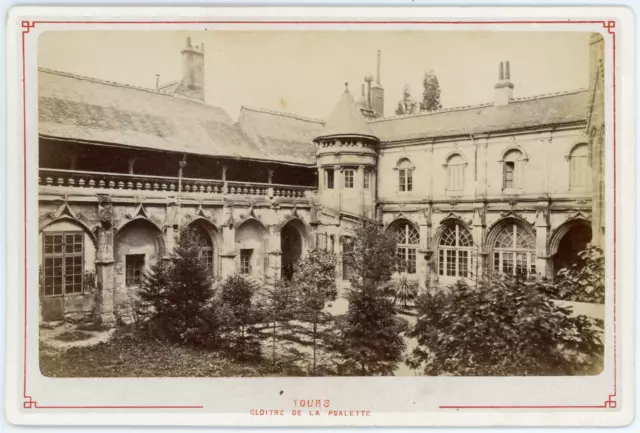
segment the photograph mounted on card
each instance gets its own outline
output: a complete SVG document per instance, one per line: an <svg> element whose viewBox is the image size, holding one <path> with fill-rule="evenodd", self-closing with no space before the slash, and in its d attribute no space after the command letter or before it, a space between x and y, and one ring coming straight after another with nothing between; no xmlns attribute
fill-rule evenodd
<svg viewBox="0 0 640 433"><path fill-rule="evenodd" d="M15 105L9 175L19 187L9 195L20 230L9 234L19 250L11 260L9 302L21 306L8 314L9 350L8 415L18 424L283 425L332 426L505 425L624 425L633 418L633 248L616 241L619 225L633 238L633 202L617 198L633 196L633 126L618 119L634 117L632 100L618 89L635 87L632 65L634 20L621 8L570 8L560 20L547 9L470 8L453 21L448 8L324 8L267 10L262 8L196 9L14 8L9 25L9 98Z"/></svg>

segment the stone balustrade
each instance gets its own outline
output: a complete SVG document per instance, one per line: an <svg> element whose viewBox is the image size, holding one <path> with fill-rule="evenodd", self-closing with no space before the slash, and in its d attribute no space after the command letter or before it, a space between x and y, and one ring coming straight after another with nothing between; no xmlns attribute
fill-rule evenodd
<svg viewBox="0 0 640 433"><path fill-rule="evenodd" d="M249 195L290 198L306 198L316 190L312 187L251 182L226 181L214 179L184 178L132 174L92 172L85 171L41 168L39 172L38 184L42 186L48 186L62 188L87 188L105 190L137 190L175 192L180 191L187 193L233 195Z"/></svg>

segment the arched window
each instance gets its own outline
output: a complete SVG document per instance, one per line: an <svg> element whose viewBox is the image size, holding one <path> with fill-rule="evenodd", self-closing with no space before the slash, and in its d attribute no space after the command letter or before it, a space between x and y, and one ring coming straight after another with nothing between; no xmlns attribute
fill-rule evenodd
<svg viewBox="0 0 640 433"><path fill-rule="evenodd" d="M464 189L465 173L466 163L460 154L454 154L447 159L446 166L446 191L461 191Z"/></svg>
<svg viewBox="0 0 640 433"><path fill-rule="evenodd" d="M397 165L398 175L398 192L408 192L412 191L413 183L413 174L414 168L409 159L405 158L399 161Z"/></svg>
<svg viewBox="0 0 640 433"><path fill-rule="evenodd" d="M198 249L198 254L201 264L205 266L209 272L213 272L213 245L210 237L208 232L198 224L192 225L193 229L194 239L197 245Z"/></svg>
<svg viewBox="0 0 640 433"><path fill-rule="evenodd" d="M446 226L439 242L439 259L438 263L439 275L466 278L471 276L472 272L472 254L473 241L468 229L457 223Z"/></svg>
<svg viewBox="0 0 640 433"><path fill-rule="evenodd" d="M589 157L588 146L585 144L579 144L573 148L569 156L570 168L570 188L581 188L588 187L591 182L591 171L589 165Z"/></svg>
<svg viewBox="0 0 640 433"><path fill-rule="evenodd" d="M416 264L417 248L419 244L419 232L413 225L407 222L401 222L396 226L395 231L397 246L396 254L398 261L398 271L410 274L416 274Z"/></svg>
<svg viewBox="0 0 640 433"><path fill-rule="evenodd" d="M524 158L522 152L516 149L511 149L505 153L502 163L503 163L503 189L516 189L522 187L522 175Z"/></svg>
<svg viewBox="0 0 640 433"><path fill-rule="evenodd" d="M493 246L493 261L494 271L514 275L526 276L535 275L536 271L535 264L536 257L535 252L535 236L531 232L524 229L518 225L513 223L507 225L501 229L497 236Z"/></svg>

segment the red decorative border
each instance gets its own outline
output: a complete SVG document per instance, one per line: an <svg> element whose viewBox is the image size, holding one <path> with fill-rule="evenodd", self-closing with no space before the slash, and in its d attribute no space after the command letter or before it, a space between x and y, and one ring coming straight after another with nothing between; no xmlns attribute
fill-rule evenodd
<svg viewBox="0 0 640 433"><path fill-rule="evenodd" d="M616 229L616 140L617 136L616 113L616 21L590 20L573 21L574 20L550 20L534 21L530 20L512 21L339 21L280 21L238 20L192 21L54 21L46 20L22 21L22 87L23 109L23 144L25 156L27 151L26 102L25 45L25 35L37 24L175 24L179 25L190 24L350 24L418 24L422 25L489 24L601 24L612 37L613 63L612 85L613 89L613 235L613 340L614 374L613 393L609 395L602 405L547 405L529 406L525 405L507 406L494 405L484 406L454 406L440 405L439 409L615 409L617 405L617 330L616 287L617 264L616 245L617 236ZM24 314L23 393L24 401L22 406L26 409L187 409L202 409L203 405L130 405L116 406L102 405L86 406L38 405L27 392L27 229L25 224L24 231L25 248L24 257L24 278L25 282L24 293ZM27 176L26 155L23 162L24 202L23 207L25 223L27 218L27 200L26 196Z"/></svg>

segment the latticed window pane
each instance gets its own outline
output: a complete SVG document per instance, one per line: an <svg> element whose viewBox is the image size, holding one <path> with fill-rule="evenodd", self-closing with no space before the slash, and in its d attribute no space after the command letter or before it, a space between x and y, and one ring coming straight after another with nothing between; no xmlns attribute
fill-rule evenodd
<svg viewBox="0 0 640 433"><path fill-rule="evenodd" d="M252 249L242 249L240 255L240 273L243 274L251 274L251 259L253 251Z"/></svg>
<svg viewBox="0 0 640 433"><path fill-rule="evenodd" d="M399 171L399 191L403 192L407 190L406 187L407 184L406 179L406 172L407 170L402 169L400 170Z"/></svg>
<svg viewBox="0 0 640 433"><path fill-rule="evenodd" d="M514 264L513 253L509 252L503 252L502 255L502 272L509 274L513 274L514 266Z"/></svg>
<svg viewBox="0 0 640 433"><path fill-rule="evenodd" d="M439 275L444 275L445 255L444 256L445 251L442 249L440 249L439 254Z"/></svg>
<svg viewBox="0 0 640 433"><path fill-rule="evenodd" d="M43 287L45 296L54 296L66 294L82 293L83 289L84 259L84 252L83 248L84 236L82 232L65 232L57 233L43 234Z"/></svg>
<svg viewBox="0 0 640 433"><path fill-rule="evenodd" d="M499 269L503 272L513 275L527 276L535 274L535 236L530 232L523 229L515 224L511 224L503 228L496 239L494 246L495 250L494 255L494 269Z"/></svg>
<svg viewBox="0 0 640 433"><path fill-rule="evenodd" d="M494 255L494 272L500 272L500 254L499 252L495 252Z"/></svg>
<svg viewBox="0 0 640 433"><path fill-rule="evenodd" d="M354 188L354 170L345 170L344 173L344 179L345 183L344 187L349 189Z"/></svg>
<svg viewBox="0 0 640 433"><path fill-rule="evenodd" d="M515 163L513 162L505 162L504 165L504 183L503 188L507 189L508 188L513 188L514 186Z"/></svg>
<svg viewBox="0 0 640 433"><path fill-rule="evenodd" d="M468 268L469 252L464 250L460 250L459 252L458 250L458 276L463 277L468 277Z"/></svg>
<svg viewBox="0 0 640 433"><path fill-rule="evenodd" d="M494 247L497 248L514 248L514 240L512 226L509 226L501 231L498 235L495 242Z"/></svg>
<svg viewBox="0 0 640 433"><path fill-rule="evenodd" d="M411 274L415 274L416 272L416 249L410 247L407 251L407 273Z"/></svg>
<svg viewBox="0 0 640 433"><path fill-rule="evenodd" d="M126 274L125 275L125 282L127 286L137 286L141 284L143 275L144 274L145 256L144 254L136 254L134 255L127 255L125 259Z"/></svg>
<svg viewBox="0 0 640 433"><path fill-rule="evenodd" d="M444 232L442 236L440 241L440 245L445 246L455 246L456 244L456 232L455 227L447 227Z"/></svg>
<svg viewBox="0 0 640 433"><path fill-rule="evenodd" d="M517 234L517 238L516 247L526 249L535 249L535 239L533 235L529 233L522 230L518 230L516 225Z"/></svg>
<svg viewBox="0 0 640 433"><path fill-rule="evenodd" d="M206 267L207 270L212 271L213 267L213 252L211 248L202 248L200 251L200 261L203 266Z"/></svg>
<svg viewBox="0 0 640 433"><path fill-rule="evenodd" d="M456 274L456 251L454 250L447 250L446 253L446 258L447 276L455 276Z"/></svg>

